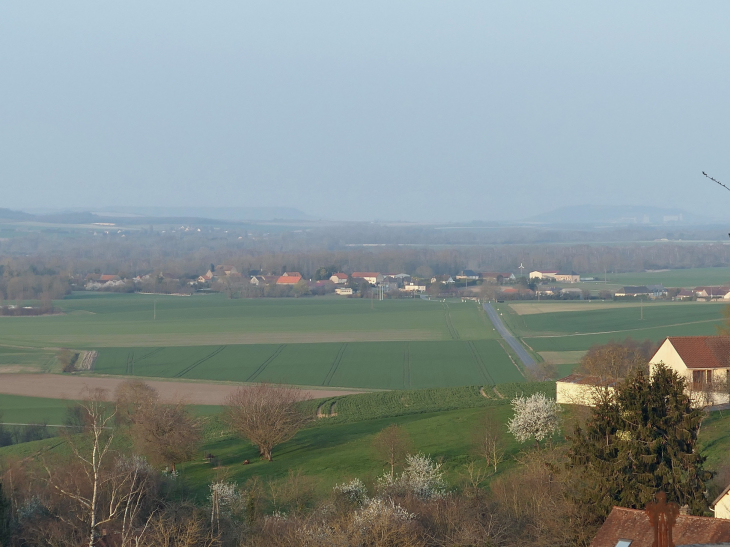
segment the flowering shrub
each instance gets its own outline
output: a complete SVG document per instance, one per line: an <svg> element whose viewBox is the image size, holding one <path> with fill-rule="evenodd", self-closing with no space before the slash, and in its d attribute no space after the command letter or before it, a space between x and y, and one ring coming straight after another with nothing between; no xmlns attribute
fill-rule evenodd
<svg viewBox="0 0 730 547"><path fill-rule="evenodd" d="M416 517L399 505L395 504L392 500L385 500L378 498L371 500L361 509L355 513L352 524L360 530L367 529L376 525L381 526L384 522L403 521L411 520Z"/></svg>
<svg viewBox="0 0 730 547"><path fill-rule="evenodd" d="M436 463L429 457L422 454L407 455L405 469L401 475L394 477L387 473L378 478L378 490L386 496L398 494L411 493L422 499L436 498L445 495L447 485L441 469L441 464Z"/></svg>
<svg viewBox="0 0 730 547"><path fill-rule="evenodd" d="M364 484L361 480L356 478L347 483L340 484L336 485L333 489L336 495L347 500L349 502L361 506L368 500L367 494L367 490Z"/></svg>
<svg viewBox="0 0 730 547"><path fill-rule="evenodd" d="M561 410L555 400L547 398L543 393L537 393L527 397L515 397L511 403L515 413L508 423L508 429L520 443L533 438L538 442L550 436L559 431L559 414Z"/></svg>

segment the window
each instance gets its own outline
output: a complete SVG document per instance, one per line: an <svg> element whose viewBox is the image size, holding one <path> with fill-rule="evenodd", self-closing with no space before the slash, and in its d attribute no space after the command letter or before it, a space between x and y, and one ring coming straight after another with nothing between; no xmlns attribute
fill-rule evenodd
<svg viewBox="0 0 730 547"><path fill-rule="evenodd" d="M630 547L631 544L633 540L626 540L622 539L618 541L615 547Z"/></svg>

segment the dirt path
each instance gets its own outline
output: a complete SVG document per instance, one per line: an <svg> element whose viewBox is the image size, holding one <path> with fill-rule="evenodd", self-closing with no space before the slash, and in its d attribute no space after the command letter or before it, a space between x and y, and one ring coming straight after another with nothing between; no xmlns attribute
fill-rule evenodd
<svg viewBox="0 0 730 547"><path fill-rule="evenodd" d="M82 390L87 387L92 389L99 388L106 389L112 392L127 379L122 378L71 376L47 374L2 374L0 378L0 393L26 396L61 399L78 399ZM223 404L227 396L239 386L198 382L174 382L142 379L148 384L157 390L163 400L171 400L181 397L190 404L215 405ZM312 399L337 396L364 392L357 390L343 390L329 389L325 390L303 389L306 398Z"/></svg>

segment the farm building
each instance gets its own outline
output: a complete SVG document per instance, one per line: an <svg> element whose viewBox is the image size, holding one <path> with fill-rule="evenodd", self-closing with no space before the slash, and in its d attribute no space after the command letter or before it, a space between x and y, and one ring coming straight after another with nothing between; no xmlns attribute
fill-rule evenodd
<svg viewBox="0 0 730 547"><path fill-rule="evenodd" d="M727 387L730 376L730 337L718 336L692 336L688 337L667 337L649 362L651 374L658 364L662 363L676 372L687 380L687 385L694 403L699 406L723 404L730 402Z"/></svg>
<svg viewBox="0 0 730 547"><path fill-rule="evenodd" d="M554 276L555 282L566 283L576 283L580 282L580 275L573 271L566 272L564 271L558 271Z"/></svg>
<svg viewBox="0 0 730 547"><path fill-rule="evenodd" d="M626 286L621 289L615 293L615 297L640 297L644 296L648 297L652 294L648 287L644 286Z"/></svg>
<svg viewBox="0 0 730 547"><path fill-rule="evenodd" d="M426 289L426 285L415 282L411 282L405 284L401 291L406 292L424 292Z"/></svg>
<svg viewBox="0 0 730 547"><path fill-rule="evenodd" d="M558 272L558 270L536 270L529 273L529 279L547 279L554 280L555 276Z"/></svg>
<svg viewBox="0 0 730 547"><path fill-rule="evenodd" d="M383 281L383 275L378 272L353 272L352 277L354 279L362 279L366 281L372 285L377 285Z"/></svg>
<svg viewBox="0 0 730 547"><path fill-rule="evenodd" d="M710 507L716 518L726 519L730 519L730 486L729 484L713 502Z"/></svg>
<svg viewBox="0 0 730 547"><path fill-rule="evenodd" d="M301 275L297 276L293 275L282 275L277 279L276 284L279 285L295 285L301 281L302 279Z"/></svg>
<svg viewBox="0 0 730 547"><path fill-rule="evenodd" d="M329 280L336 284L344 284L347 282L348 278L347 274L343 273L336 273L331 276L330 276Z"/></svg>
<svg viewBox="0 0 730 547"><path fill-rule="evenodd" d="M348 287L339 287L335 289L335 293L339 295L352 295L353 293L353 289Z"/></svg>
<svg viewBox="0 0 730 547"><path fill-rule="evenodd" d="M471 270L462 270L459 274L455 275L457 280L476 280L480 279L480 274L477 273Z"/></svg>

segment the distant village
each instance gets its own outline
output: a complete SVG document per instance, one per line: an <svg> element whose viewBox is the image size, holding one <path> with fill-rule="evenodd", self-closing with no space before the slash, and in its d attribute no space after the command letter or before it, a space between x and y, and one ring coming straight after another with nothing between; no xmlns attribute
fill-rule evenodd
<svg viewBox="0 0 730 547"><path fill-rule="evenodd" d="M578 300L590 299L645 300L659 299L705 301L730 301L730 286L700 286L693 288L668 288L661 285L627 286L611 290L603 287L603 281L592 277L583 277L574 271L538 270L516 274L512 272L482 272L463 270L453 274L434 275L429 277L418 276L405 273L386 273L370 271L328 272L316 279L305 277L298 271L286 271L281 274L265 273L258 271L239 272L235 266L223 264L210 267L205 273L194 278L183 278L167 272L150 273L129 278L114 274L90 273L76 283L88 291L133 292L189 295L198 292L236 292L242 296L297 296L333 294L346 297L361 297L376 289L379 295L389 298L420 295L481 297L494 300L520 300L543 299Z"/></svg>

